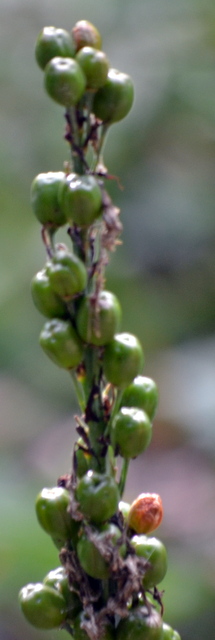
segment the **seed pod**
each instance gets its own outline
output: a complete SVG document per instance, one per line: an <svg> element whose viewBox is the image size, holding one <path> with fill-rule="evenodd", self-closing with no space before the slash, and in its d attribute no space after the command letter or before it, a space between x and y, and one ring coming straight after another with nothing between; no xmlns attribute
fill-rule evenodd
<svg viewBox="0 0 215 640"><path fill-rule="evenodd" d="M72 30L72 36L74 44L76 51L80 49L85 46L89 46L93 47L97 49L101 49L102 45L101 35L95 26L90 22L86 20L79 20L74 26Z"/></svg>
<svg viewBox="0 0 215 640"><path fill-rule="evenodd" d="M132 528L136 533L141 534L145 533L147 534L155 530L160 524L162 520L163 516L163 508L162 501L160 495L153 493L142 493L135 499L131 505L130 510L128 514L128 526Z"/></svg>
<svg viewBox="0 0 215 640"><path fill-rule="evenodd" d="M74 47L70 33L65 30L61 28L57 28L53 26L49 26L43 28L40 32L37 38L35 50L35 56L38 64L40 68L44 69L47 63L53 58L57 56L66 57L74 57L75 53Z"/></svg>
<svg viewBox="0 0 215 640"><path fill-rule="evenodd" d="M77 367L81 362L83 358L83 346L72 325L69 321L57 319L54 319L46 322L40 334L40 339L39 341L42 348L48 357L58 366L69 370Z"/></svg>
<svg viewBox="0 0 215 640"><path fill-rule="evenodd" d="M41 583L34 584L29 584L22 588L19 594L19 600L22 611L29 623L33 625L34 627L44 629L53 629L60 626L65 620L67 613L67 608L66 603L62 595L54 589L51 588Z"/></svg>
<svg viewBox="0 0 215 640"><path fill-rule="evenodd" d="M81 68L75 60L71 58L57 56L51 59L45 68L44 82L46 90L50 97L58 103L68 108L74 105L76 105L84 93L86 84L86 80Z"/></svg>

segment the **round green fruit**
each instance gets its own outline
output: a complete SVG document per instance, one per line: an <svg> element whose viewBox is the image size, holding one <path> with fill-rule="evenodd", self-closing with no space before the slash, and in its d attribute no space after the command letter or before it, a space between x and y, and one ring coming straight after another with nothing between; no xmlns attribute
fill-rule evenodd
<svg viewBox="0 0 215 640"><path fill-rule="evenodd" d="M134 458L143 452L148 446L151 440L152 434L152 425L146 413L140 409L133 407L122 407L113 420L111 431L111 442L114 449L124 458Z"/></svg>
<svg viewBox="0 0 215 640"><path fill-rule="evenodd" d="M100 474L90 469L79 481L76 491L76 498L79 503L81 512L82 512L86 519L95 524L100 524L111 518L117 510L119 496L118 487L114 479L110 476L106 474Z"/></svg>
<svg viewBox="0 0 215 640"><path fill-rule="evenodd" d="M115 69L110 68L108 72L107 80L103 87L100 88L95 95L92 110L96 117L108 124L112 124L124 118L128 113L132 107L134 96L134 90L132 81L130 76Z"/></svg>
<svg viewBox="0 0 215 640"><path fill-rule="evenodd" d="M68 108L77 104L84 93L86 85L86 80L81 68L75 60L71 58L58 56L51 59L45 68L45 77L44 75L45 87L47 92L51 98L60 104Z"/></svg>
<svg viewBox="0 0 215 640"><path fill-rule="evenodd" d="M118 625L116 632L116 640L162 640L162 621L160 616L158 612L153 608L150 613L145 607L138 607L132 610L131 610L127 618L121 619Z"/></svg>
<svg viewBox="0 0 215 640"><path fill-rule="evenodd" d="M163 623L163 631L162 640L181 640L181 637L178 632L168 625L169 624Z"/></svg>
<svg viewBox="0 0 215 640"><path fill-rule="evenodd" d="M154 537L148 537L145 535L134 535L131 540L131 544L133 547L137 556L144 558L151 564L146 570L143 580L143 586L147 589L151 588L160 583L164 579L167 569L167 553L165 547L161 541Z"/></svg>
<svg viewBox="0 0 215 640"><path fill-rule="evenodd" d="M62 209L66 218L73 223L74 223L81 227L91 225L97 217L101 214L102 202L102 197L101 190L95 177L91 175L80 175L73 173L67 176L67 178L61 190L59 195Z"/></svg>
<svg viewBox="0 0 215 640"><path fill-rule="evenodd" d="M74 57L75 53L74 47L71 35L66 30L61 28L57 28L53 26L43 27L38 36L36 41L35 54L38 65L43 69L44 69L47 63L53 58L57 56L64 57Z"/></svg>
<svg viewBox="0 0 215 640"><path fill-rule="evenodd" d="M155 414L158 402L158 389L156 383L150 378L142 376L137 376L133 381L123 392L121 400L121 406L132 407L137 407L145 411L148 415L151 420L153 419Z"/></svg>
<svg viewBox="0 0 215 640"><path fill-rule="evenodd" d="M81 565L85 572L91 577L97 579L104 580L110 578L110 568L109 557L105 559L105 553L107 553L107 540L109 547L110 543L114 546L121 536L121 533L117 526L111 523L103 526L100 531L96 532L93 539L89 539L87 533L83 533L80 538L77 545L77 554Z"/></svg>
<svg viewBox="0 0 215 640"><path fill-rule="evenodd" d="M69 321L57 319L54 319L46 322L40 334L40 339L39 341L42 348L48 357L58 366L69 370L77 367L83 359L84 350L81 342L74 329Z"/></svg>
<svg viewBox="0 0 215 640"><path fill-rule="evenodd" d="M67 607L67 617L73 618L79 612L81 608L81 604L77 594L69 588L68 577L64 568L59 566L58 568L49 572L45 577L43 581L45 585L54 589L58 591L62 595L65 600Z"/></svg>
<svg viewBox="0 0 215 640"><path fill-rule="evenodd" d="M66 224L67 219L60 206L58 198L59 188L65 182L65 173L61 171L57 172L50 172L38 174L34 179L31 186L31 203L34 214L42 225L50 225L57 228Z"/></svg>
<svg viewBox="0 0 215 640"><path fill-rule="evenodd" d="M97 49L101 49L102 45L101 35L95 26L91 22L84 20L79 20L75 25L72 30L72 36L74 44L76 51L86 46L90 46Z"/></svg>
<svg viewBox="0 0 215 640"><path fill-rule="evenodd" d="M96 302L92 296L84 297L80 305L77 316L77 331L84 342L98 346L103 346L111 341L115 333L119 328L121 317L121 308L118 300L114 294L108 291L101 291Z"/></svg>
<svg viewBox="0 0 215 640"><path fill-rule="evenodd" d="M64 318L68 316L66 305L54 291L51 286L50 280L47 274L47 266L34 276L31 283L31 292L33 301L36 307L41 314L48 318Z"/></svg>
<svg viewBox="0 0 215 640"><path fill-rule="evenodd" d="M115 335L112 341L105 347L103 361L104 374L109 382L118 387L122 388L130 384L133 380L140 372L143 366L144 360L143 351L139 340L133 335L129 333L121 333Z"/></svg>
<svg viewBox="0 0 215 640"><path fill-rule="evenodd" d="M47 267L47 271L52 289L61 299L67 302L85 289L87 282L87 272L84 263L76 255L71 253L63 246L59 245L56 250L52 260Z"/></svg>
<svg viewBox="0 0 215 640"><path fill-rule="evenodd" d="M67 608L66 603L62 595L55 590L41 583L34 584L29 584L22 588L19 594L19 601L24 615L30 624L37 628L46 629L53 629L60 626L65 620L67 613Z"/></svg>
<svg viewBox="0 0 215 640"><path fill-rule="evenodd" d="M37 495L35 507L37 518L42 528L52 537L58 539L61 544L60 549L67 540L71 541L76 540L79 523L71 518L69 511L70 499L69 492L65 489L61 487L54 487L52 488L45 488Z"/></svg>
<svg viewBox="0 0 215 640"><path fill-rule="evenodd" d="M109 62L105 53L90 46L86 46L79 50L76 56L76 59L82 70L86 78L86 87L90 90L95 91L104 85L106 81L109 67Z"/></svg>

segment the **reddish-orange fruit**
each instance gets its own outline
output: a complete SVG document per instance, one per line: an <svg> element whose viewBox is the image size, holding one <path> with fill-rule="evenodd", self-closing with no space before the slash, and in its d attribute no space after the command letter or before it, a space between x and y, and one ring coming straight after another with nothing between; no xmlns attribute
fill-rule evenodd
<svg viewBox="0 0 215 640"><path fill-rule="evenodd" d="M161 497L157 494L153 493L142 493L137 497L131 505L130 510L128 514L128 526L133 529L136 533L140 534L149 533L155 530L160 524L162 520L163 514L163 509Z"/></svg>

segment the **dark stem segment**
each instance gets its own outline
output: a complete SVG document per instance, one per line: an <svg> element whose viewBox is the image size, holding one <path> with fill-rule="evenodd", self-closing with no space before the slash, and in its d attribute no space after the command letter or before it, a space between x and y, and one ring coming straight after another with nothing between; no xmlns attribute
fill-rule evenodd
<svg viewBox="0 0 215 640"><path fill-rule="evenodd" d="M129 461L128 459L124 459L122 465L121 474L119 484L119 488L120 498L123 495L126 482L127 474L128 473Z"/></svg>
<svg viewBox="0 0 215 640"><path fill-rule="evenodd" d="M73 634L73 632L71 626L70 627L69 623L66 622L61 625L61 629L64 630L69 633L70 636L74 637Z"/></svg>

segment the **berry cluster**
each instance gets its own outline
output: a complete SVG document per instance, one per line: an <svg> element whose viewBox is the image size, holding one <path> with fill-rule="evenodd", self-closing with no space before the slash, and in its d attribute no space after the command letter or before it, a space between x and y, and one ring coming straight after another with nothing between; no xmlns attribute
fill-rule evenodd
<svg viewBox="0 0 215 640"><path fill-rule="evenodd" d="M140 341L131 333L120 333L121 312L120 303L113 293L105 289L105 271L110 251L114 250L122 229L119 214L105 188L105 183L112 178L103 164L102 153L104 139L110 125L124 118L131 108L133 100L133 83L128 75L110 67L107 57L101 49L101 36L93 24L83 20L76 23L71 33L59 28L47 27L42 30L36 42L36 60L44 71L45 87L50 97L65 107L66 136L71 152L71 159L61 171L39 174L33 181L31 189L32 208L42 227L42 237L46 251L46 266L32 279L32 296L36 307L47 319L39 337L41 347L54 363L71 373L82 415L76 416L77 440L74 448L72 472L58 479L57 486L43 489L36 499L36 514L41 527L50 535L59 552L61 566L49 572L41 583L27 585L21 589L19 596L21 607L26 618L35 627L44 629L63 628L76 640L169 640L180 640L179 634L163 621L162 595L156 586L164 579L167 567L166 549L160 540L149 535L159 526L163 514L161 498L156 494L141 493L131 506L122 500L129 460L138 456L148 447L152 434L152 423L158 402L158 391L154 381L142 375L144 357ZM63 243L55 243L56 233L66 225L71 249Z"/></svg>

